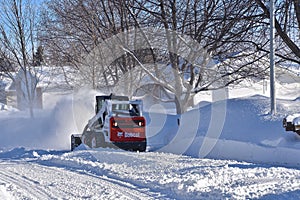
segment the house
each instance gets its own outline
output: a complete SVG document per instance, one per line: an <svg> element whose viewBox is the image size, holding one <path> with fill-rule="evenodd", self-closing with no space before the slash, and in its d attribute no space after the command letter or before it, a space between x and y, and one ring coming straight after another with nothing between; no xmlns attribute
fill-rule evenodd
<svg viewBox="0 0 300 200"><path fill-rule="evenodd" d="M7 84L6 89L5 87L6 98L6 102L8 106L12 106L19 109L20 110L24 110L28 108L29 106L29 97L34 100L33 101L33 108L35 108L42 109L43 105L42 104L43 99L42 98L42 87L38 87L38 78L35 76L29 71L26 72L26 76L25 77L25 73L21 68L16 74L14 78L14 80ZM28 84L29 88L27 86Z"/></svg>

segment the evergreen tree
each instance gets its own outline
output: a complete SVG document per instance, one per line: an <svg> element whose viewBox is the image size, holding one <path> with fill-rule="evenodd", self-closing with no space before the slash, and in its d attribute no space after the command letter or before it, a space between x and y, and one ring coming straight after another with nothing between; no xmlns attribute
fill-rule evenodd
<svg viewBox="0 0 300 200"><path fill-rule="evenodd" d="M41 66L43 64L44 60L44 56L43 47L41 46L40 45L37 49L36 53L34 54L33 63L34 66Z"/></svg>

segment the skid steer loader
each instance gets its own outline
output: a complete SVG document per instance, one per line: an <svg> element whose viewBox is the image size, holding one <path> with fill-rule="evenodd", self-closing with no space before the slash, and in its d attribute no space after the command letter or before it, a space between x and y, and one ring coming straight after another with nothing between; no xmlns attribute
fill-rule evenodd
<svg viewBox="0 0 300 200"><path fill-rule="evenodd" d="M71 134L71 150L73 150L82 143L92 148L104 147L117 148L134 151L145 151L147 146L146 135L146 122L142 112L142 100L129 100L129 98L125 96L116 96L112 94L107 96L96 96L95 116L90 119L84 129L82 134Z"/></svg>

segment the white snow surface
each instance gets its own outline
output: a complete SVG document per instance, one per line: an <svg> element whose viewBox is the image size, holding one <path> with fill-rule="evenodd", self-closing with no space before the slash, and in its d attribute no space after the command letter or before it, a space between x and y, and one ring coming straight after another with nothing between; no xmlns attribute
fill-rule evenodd
<svg viewBox="0 0 300 200"><path fill-rule="evenodd" d="M73 94L59 94L52 93L46 94L46 108L42 110L35 110L35 115L33 119L28 116L28 112L4 109L0 111L0 199L7 199L256 199L300 199L300 193L300 136L292 132L285 132L282 126L282 120L284 116L300 113L300 82L278 83L280 91L277 97L277 115L273 116L269 114L269 102L268 91L262 91L262 81L229 89L229 99L214 102L209 100L207 93L196 95L196 101L202 100L198 105L182 115L169 115L170 106L165 108L163 104L150 106L146 105L145 115L147 122L147 133L148 143L147 152L128 152L120 150L106 149L90 149L82 145L73 152L69 152L70 144L70 134L75 133L81 133L84 126L94 113L94 97L98 92L83 90Z"/></svg>
<svg viewBox="0 0 300 200"><path fill-rule="evenodd" d="M181 155L155 152L138 153L104 149L84 150L78 150L74 152L27 150L20 148L1 153L0 172L0 191L3 198L10 199L252 199L256 198L271 199L300 198L300 170L295 169L227 160L200 159Z"/></svg>

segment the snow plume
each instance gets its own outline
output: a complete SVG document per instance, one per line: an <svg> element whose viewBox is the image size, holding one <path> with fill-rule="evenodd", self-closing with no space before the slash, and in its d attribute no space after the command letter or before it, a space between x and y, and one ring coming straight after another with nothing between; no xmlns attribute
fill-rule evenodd
<svg viewBox="0 0 300 200"><path fill-rule="evenodd" d="M97 93L88 89L80 89L80 90L61 99L57 102L51 113L52 127L54 132L49 134L52 136L48 143L55 148L64 149L68 149L70 146L70 135L73 133L82 133L83 129L87 122L94 114L94 100Z"/></svg>
<svg viewBox="0 0 300 200"><path fill-rule="evenodd" d="M87 89L83 89L76 92L77 93L62 95L57 101L54 107L43 110L35 110L35 118L30 118L22 112L1 112L0 128L1 126L0 135L0 144L1 148L25 147L26 148L55 149L70 149L70 135L73 133L81 133L89 118L93 117L94 111L94 100L96 92Z"/></svg>

